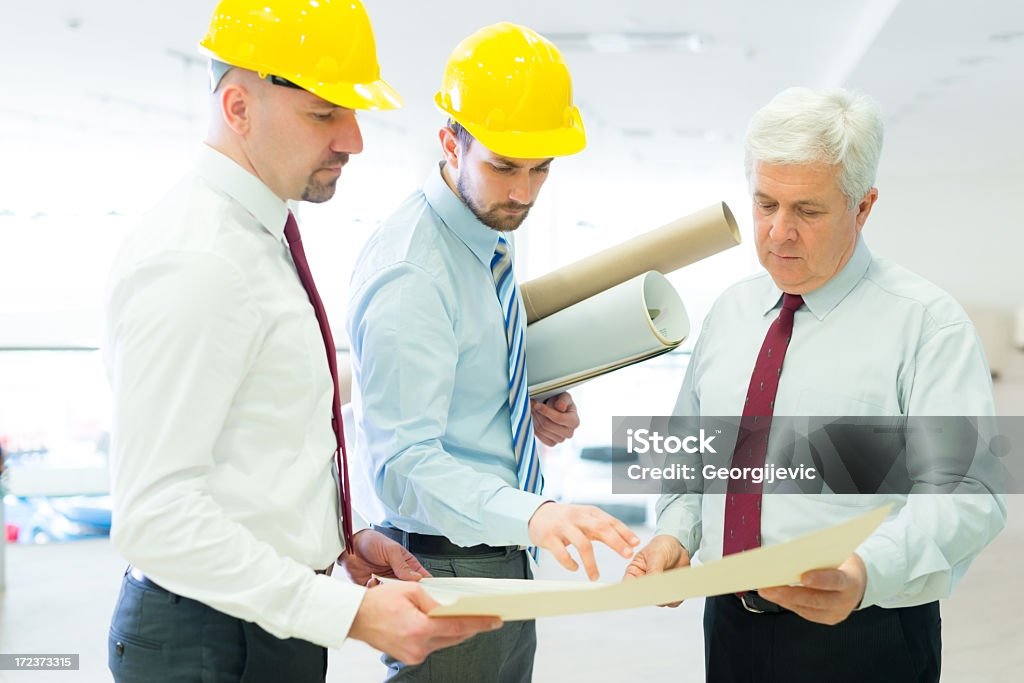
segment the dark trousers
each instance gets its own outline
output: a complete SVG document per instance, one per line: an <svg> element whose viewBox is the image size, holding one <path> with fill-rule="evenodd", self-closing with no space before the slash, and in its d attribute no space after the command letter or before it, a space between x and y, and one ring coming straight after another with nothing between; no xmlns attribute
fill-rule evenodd
<svg viewBox="0 0 1024 683"><path fill-rule="evenodd" d="M126 572L112 619L108 641L108 664L116 683L169 683L173 682L190 683L280 683L284 681L299 683L322 683L326 678L327 652L325 648L297 639L279 639L254 624L229 616L202 603L170 593L149 581L140 582Z"/></svg>
<svg viewBox="0 0 1024 683"><path fill-rule="evenodd" d="M508 622L498 631L479 634L458 645L432 653L420 666L406 666L385 654L381 659L388 667L387 682L392 683L529 683L532 679L536 640L535 621ZM435 577L445 576L526 579L533 578L526 551L510 549L504 552L473 557L415 554L423 566Z"/></svg>
<svg viewBox="0 0 1024 683"><path fill-rule="evenodd" d="M865 683L933 683L939 681L941 658L941 623L938 602L906 608L885 609L875 606L855 611L843 622L834 627L813 623L791 612L759 614L748 612L733 594L708 598L705 603L704 622L706 680L715 683Z"/></svg>

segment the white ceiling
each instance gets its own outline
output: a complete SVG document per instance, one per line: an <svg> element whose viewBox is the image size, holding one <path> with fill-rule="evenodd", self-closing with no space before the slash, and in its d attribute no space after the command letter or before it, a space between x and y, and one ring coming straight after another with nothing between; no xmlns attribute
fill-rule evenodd
<svg viewBox="0 0 1024 683"><path fill-rule="evenodd" d="M440 116L431 103L448 53L461 38L485 24L506 20L523 23L563 43L590 138L584 166L594 173L623 174L632 179L733 177L741 164L739 146L747 118L777 91L790 85L858 87L878 98L889 121L885 168L892 170L996 168L1022 164L1021 123L1024 119L1024 9L1022 0L935 1L931 0L732 0L696 2L688 0L562 0L477 1L365 0L376 30L383 75L404 95L407 105L402 111L365 115L362 120L379 144L415 149L416 163L433 150ZM205 69L195 50L213 6L212 0L141 1L137 0L49 0L35 3L5 2L0 27L0 140L28 135L42 145L66 139L194 140L203 120ZM623 54L582 49L587 32L639 36L641 48ZM704 48L696 53L665 35L699 33Z"/></svg>

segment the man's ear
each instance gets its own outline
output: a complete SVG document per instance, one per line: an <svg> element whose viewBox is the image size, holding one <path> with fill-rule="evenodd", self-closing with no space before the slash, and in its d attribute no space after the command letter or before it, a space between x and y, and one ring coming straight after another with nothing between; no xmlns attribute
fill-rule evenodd
<svg viewBox="0 0 1024 683"><path fill-rule="evenodd" d="M439 129L439 139L446 164L454 170L458 170L460 161L459 148L456 133L446 126Z"/></svg>
<svg viewBox="0 0 1024 683"><path fill-rule="evenodd" d="M230 84L223 88L219 95L219 102L221 114L228 127L238 135L245 135L251 127L252 101L252 94L242 84Z"/></svg>
<svg viewBox="0 0 1024 683"><path fill-rule="evenodd" d="M858 233L862 229L878 197L878 192L877 188L871 187L857 206L857 213L855 218Z"/></svg>

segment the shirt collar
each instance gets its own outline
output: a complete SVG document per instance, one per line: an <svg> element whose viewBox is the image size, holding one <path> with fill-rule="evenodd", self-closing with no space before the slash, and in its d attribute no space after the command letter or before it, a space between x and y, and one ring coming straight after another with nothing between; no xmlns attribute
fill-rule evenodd
<svg viewBox="0 0 1024 683"><path fill-rule="evenodd" d="M270 233L277 239L282 239L289 208L289 204L281 200L261 181L231 158L205 144L201 146L197 164L197 173L214 187L228 195L244 208Z"/></svg>
<svg viewBox="0 0 1024 683"><path fill-rule="evenodd" d="M443 177L442 170L445 162L441 161L431 172L424 184L423 191L427 202L450 230L458 236L483 264L489 268L498 241L499 233L481 222L458 195L450 188Z"/></svg>
<svg viewBox="0 0 1024 683"><path fill-rule="evenodd" d="M854 252L850 259L840 272L816 290L803 294L804 306L820 320L824 319L856 286L864 276L872 260L872 256L864 241L862 236L858 234ZM783 293L769 276L768 280L769 286L763 302L763 313L767 314L779 306Z"/></svg>

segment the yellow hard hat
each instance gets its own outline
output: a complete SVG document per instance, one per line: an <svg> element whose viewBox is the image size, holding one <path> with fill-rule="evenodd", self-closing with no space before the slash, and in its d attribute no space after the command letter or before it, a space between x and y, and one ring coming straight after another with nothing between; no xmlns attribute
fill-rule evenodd
<svg viewBox="0 0 1024 683"><path fill-rule="evenodd" d="M519 158L544 158L574 154L585 148L586 138L579 110L573 103L571 77L559 50L549 41L529 28L505 22L483 28L463 40L449 56L441 89L435 96L435 104L495 154Z"/></svg>
<svg viewBox="0 0 1024 683"><path fill-rule="evenodd" d="M402 106L401 96L381 78L374 37L369 18L360 0L220 0L213 14L207 34L200 43L201 49L216 59L230 65L282 78L336 105L352 109L386 110Z"/></svg>

